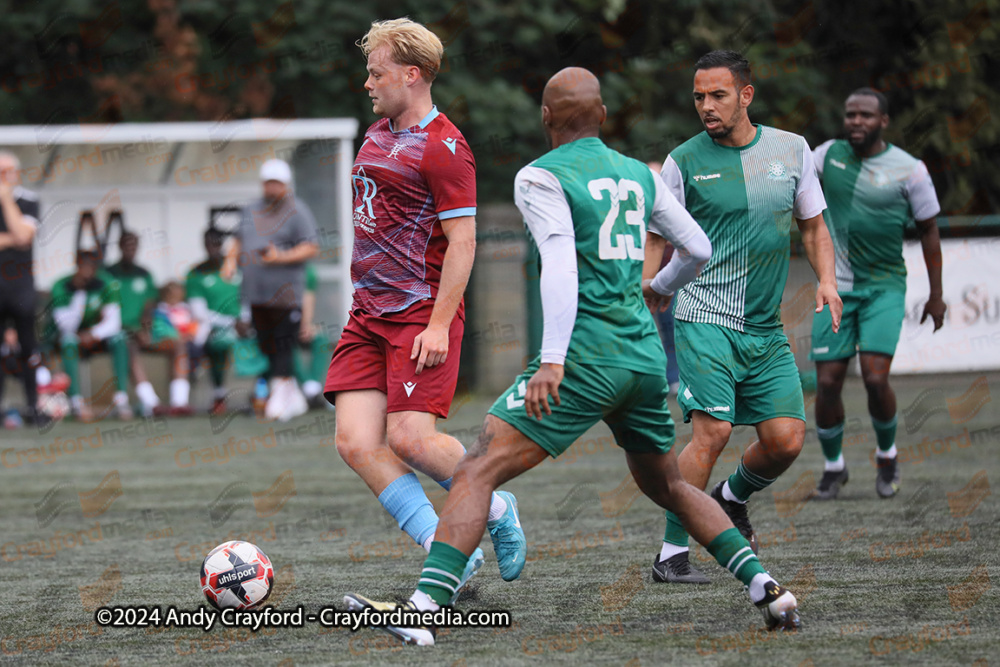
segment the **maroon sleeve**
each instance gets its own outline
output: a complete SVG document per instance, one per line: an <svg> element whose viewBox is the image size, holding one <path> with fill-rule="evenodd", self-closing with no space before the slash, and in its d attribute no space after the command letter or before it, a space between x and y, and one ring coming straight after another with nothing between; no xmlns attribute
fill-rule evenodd
<svg viewBox="0 0 1000 667"><path fill-rule="evenodd" d="M476 170L475 161L471 151L463 136L453 125L443 131L430 133L421 164L421 171L434 199L435 212L443 219L466 216L474 216L476 212Z"/></svg>

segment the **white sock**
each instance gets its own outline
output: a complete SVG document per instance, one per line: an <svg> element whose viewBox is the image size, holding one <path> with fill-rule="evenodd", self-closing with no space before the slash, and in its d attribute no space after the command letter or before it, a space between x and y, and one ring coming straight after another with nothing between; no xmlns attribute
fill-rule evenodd
<svg viewBox="0 0 1000 667"><path fill-rule="evenodd" d="M495 491L492 495L490 508L488 516L488 521L496 521L502 517L507 508L506 502Z"/></svg>
<svg viewBox="0 0 1000 667"><path fill-rule="evenodd" d="M52 379L51 373L47 367L43 366L39 366L36 370L36 386L44 386L50 384Z"/></svg>
<svg viewBox="0 0 1000 667"><path fill-rule="evenodd" d="M186 379L179 378L171 381L170 386L170 402L171 406L176 407L187 406L189 402L190 388L190 382Z"/></svg>
<svg viewBox="0 0 1000 667"><path fill-rule="evenodd" d="M113 397L113 401L116 406L128 406L128 396L126 392L122 391L116 391Z"/></svg>
<svg viewBox="0 0 1000 667"><path fill-rule="evenodd" d="M897 450L895 442L890 449L886 451L876 450L876 457L884 459L889 459L897 457Z"/></svg>
<svg viewBox="0 0 1000 667"><path fill-rule="evenodd" d="M730 488L728 478L723 486L722 492L723 498L731 502L735 502L743 504L746 504L747 500L742 500L736 497L732 492Z"/></svg>
<svg viewBox="0 0 1000 667"><path fill-rule="evenodd" d="M681 553L685 553L689 551L689 546L679 546L667 542L663 542L660 553L659 560L662 561Z"/></svg>
<svg viewBox="0 0 1000 667"><path fill-rule="evenodd" d="M773 581L773 578L767 573L759 573L753 577L749 586L749 594L752 600L755 604L763 599L766 595L764 587L767 583Z"/></svg>
<svg viewBox="0 0 1000 667"><path fill-rule="evenodd" d="M837 472L842 471L846 468L845 460L842 454L834 461L825 461L824 471L833 471Z"/></svg>
<svg viewBox="0 0 1000 667"><path fill-rule="evenodd" d="M226 397L227 392L225 387L216 387L213 391L213 398L217 400L222 399Z"/></svg>
<svg viewBox="0 0 1000 667"><path fill-rule="evenodd" d="M83 408L84 404L83 397L80 395L75 395L70 398L71 406L74 410L78 411Z"/></svg>
<svg viewBox="0 0 1000 667"><path fill-rule="evenodd" d="M159 405L160 401L153 387L150 382L146 381L137 385L135 390L138 397L144 406L151 407L155 407Z"/></svg>
<svg viewBox="0 0 1000 667"><path fill-rule="evenodd" d="M425 539L421 546L428 552L430 551L436 533L431 535Z"/></svg>
<svg viewBox="0 0 1000 667"><path fill-rule="evenodd" d="M418 590L411 596L410 600L419 611L437 611L440 607L428 594Z"/></svg>
<svg viewBox="0 0 1000 667"><path fill-rule="evenodd" d="M322 390L322 386L317 380L308 380L302 384L302 390L307 399L311 399L319 394Z"/></svg>

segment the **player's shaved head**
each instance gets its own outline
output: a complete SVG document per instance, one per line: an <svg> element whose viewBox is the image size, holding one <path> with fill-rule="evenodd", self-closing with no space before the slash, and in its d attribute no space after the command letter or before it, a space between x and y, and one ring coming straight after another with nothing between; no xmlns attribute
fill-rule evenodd
<svg viewBox="0 0 1000 667"><path fill-rule="evenodd" d="M558 72L548 80L543 92L543 122L550 135L554 147L580 138L599 136L600 126L606 118L607 113L601 97L600 84L596 76L585 68L569 67Z"/></svg>

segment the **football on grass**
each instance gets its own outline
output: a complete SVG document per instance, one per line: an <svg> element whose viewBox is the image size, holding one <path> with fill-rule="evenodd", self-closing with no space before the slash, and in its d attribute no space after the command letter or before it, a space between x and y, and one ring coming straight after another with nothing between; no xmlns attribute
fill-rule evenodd
<svg viewBox="0 0 1000 667"><path fill-rule="evenodd" d="M206 557L201 568L201 582L202 590L210 604L217 609L232 608L243 610L252 609L260 605L269 597L273 584L273 567L267 556L256 545L243 541L228 541L214 548Z"/></svg>

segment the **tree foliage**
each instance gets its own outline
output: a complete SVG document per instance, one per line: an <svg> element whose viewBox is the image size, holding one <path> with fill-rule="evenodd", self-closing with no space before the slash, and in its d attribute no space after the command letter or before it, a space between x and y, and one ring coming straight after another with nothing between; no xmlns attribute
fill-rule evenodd
<svg viewBox="0 0 1000 667"><path fill-rule="evenodd" d="M888 139L928 162L945 212L980 213L998 210L998 126L991 114L1000 112L1000 94L991 83L1000 80L999 0L888 0L876 3L844 3L831 0L673 0L584 0L502 4L480 0L372 1L363 3L290 0L282 4L246 1L113 0L107 3L78 0L16 1L0 26L5 48L0 55L0 123L39 125L56 123L235 119L249 117L357 117L364 128L374 120L363 88L365 63L354 43L374 19L407 15L432 27L446 44L446 62L433 90L437 104L464 132L477 158L481 201L510 201L515 170L546 151L538 107L545 80L564 65L587 66L600 76L610 119L603 132L609 144L642 160L662 160L674 146L701 130L690 100L691 66L699 54L718 47L743 51L753 64L756 93L751 119L804 134L812 145L839 134L843 99L856 87L869 85L883 90L890 98L892 121Z"/></svg>

